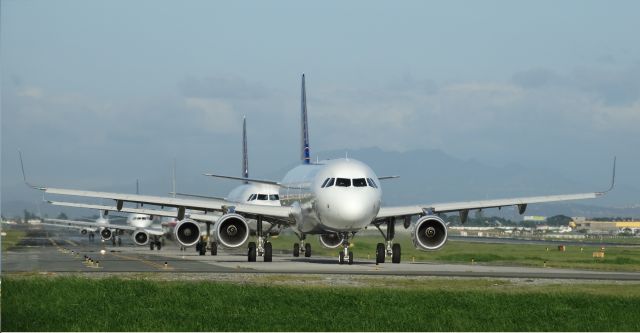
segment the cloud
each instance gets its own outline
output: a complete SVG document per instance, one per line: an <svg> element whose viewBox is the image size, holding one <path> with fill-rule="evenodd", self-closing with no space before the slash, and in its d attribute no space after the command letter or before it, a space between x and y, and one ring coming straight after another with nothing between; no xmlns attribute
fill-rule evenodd
<svg viewBox="0 0 640 333"><path fill-rule="evenodd" d="M226 133L231 132L236 132L239 126L239 117L230 103L220 99L216 99L194 98L185 98L185 105L189 108L197 111L196 115L199 121L197 122L199 126L213 132L222 132Z"/></svg>
<svg viewBox="0 0 640 333"><path fill-rule="evenodd" d="M266 88L256 83L247 81L243 79L234 77L207 77L199 78L189 77L178 84L180 90L184 97L203 98L222 99L251 100L268 98L269 95Z"/></svg>

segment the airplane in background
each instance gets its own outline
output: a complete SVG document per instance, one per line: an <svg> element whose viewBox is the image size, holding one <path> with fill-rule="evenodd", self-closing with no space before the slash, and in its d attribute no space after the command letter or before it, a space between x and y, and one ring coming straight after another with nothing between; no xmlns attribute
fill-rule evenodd
<svg viewBox="0 0 640 333"><path fill-rule="evenodd" d="M161 227L153 224L153 216L148 214L134 213L127 214L126 224L112 224L107 216L109 210L98 209L99 215L95 222L60 219L43 219L43 225L75 228L80 230L81 234L88 234L99 233L103 241L112 241L113 245L121 245L121 240L120 236L125 233L130 233L135 244L139 246L144 246L149 244L151 250L161 250L162 246L161 238L165 235ZM138 180L136 182L136 192L139 192Z"/></svg>
<svg viewBox="0 0 640 333"><path fill-rule="evenodd" d="M355 262L353 254L349 249L351 239L360 231L371 225L379 229L385 242L376 244L376 263L384 263L388 256L394 264L401 261L401 244L394 243L396 223L400 223L406 228L411 228L411 236L414 246L425 251L436 250L445 245L448 235L447 226L438 214L443 213L458 212L462 223L466 222L470 210L515 206L522 215L529 204L597 198L612 190L615 183L615 158L611 186L606 191L561 195L554 195L457 202L420 204L403 206L382 206L382 189L380 181L394 177L378 177L368 165L354 159L344 158L311 163L307 114L305 79L304 73L302 77L301 115L301 164L288 172L281 181L276 181L208 174L208 176L230 179L237 179L256 184L263 184L277 187L281 205L258 205L251 203L217 199L178 198L89 191L28 185L49 195L109 199L115 202L114 210L123 211L125 203L158 206L154 211L170 214L163 209L169 207L177 209L172 213L180 221L175 227L175 236L179 243L185 246L195 245L200 240L200 227L193 215L196 211L202 216L212 213L222 213L216 222L216 238L236 244L244 243L249 235L248 219L255 219L260 227L265 222L292 228L302 241L306 235L320 235L329 245L342 248L338 255L340 264ZM255 243L248 243L248 261L255 261L257 250ZM380 228L386 224L386 233ZM189 216L185 215L187 210L191 212Z"/></svg>

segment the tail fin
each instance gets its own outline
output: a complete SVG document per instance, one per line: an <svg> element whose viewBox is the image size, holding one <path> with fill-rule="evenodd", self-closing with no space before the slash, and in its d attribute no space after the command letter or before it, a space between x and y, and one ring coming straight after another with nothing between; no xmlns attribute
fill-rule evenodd
<svg viewBox="0 0 640 333"><path fill-rule="evenodd" d="M242 150L243 155L242 166L242 177L245 178L249 178L248 161L247 137L246 128L246 119L247 118L243 117L243 140L242 145L243 152ZM249 183L246 180L245 183Z"/></svg>
<svg viewBox="0 0 640 333"><path fill-rule="evenodd" d="M309 144L308 127L307 110L306 95L305 80L305 76L303 73L302 78L301 103L301 111L302 115L301 120L301 143L302 147L301 154L301 159L303 164L310 164L310 151Z"/></svg>
<svg viewBox="0 0 640 333"><path fill-rule="evenodd" d="M173 198L177 197L176 196L176 162L175 157L173 161L172 176L172 190Z"/></svg>
<svg viewBox="0 0 640 333"><path fill-rule="evenodd" d="M138 196L139 192L139 182L137 178L136 180L136 193ZM136 203L136 208L140 208L140 204L138 203Z"/></svg>

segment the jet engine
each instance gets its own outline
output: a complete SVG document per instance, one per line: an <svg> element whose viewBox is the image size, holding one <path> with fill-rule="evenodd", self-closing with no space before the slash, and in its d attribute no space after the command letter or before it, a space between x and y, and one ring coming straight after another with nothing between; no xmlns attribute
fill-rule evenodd
<svg viewBox="0 0 640 333"><path fill-rule="evenodd" d="M107 228L103 228L100 232L101 238L106 241L111 239L112 235L112 231L111 230Z"/></svg>
<svg viewBox="0 0 640 333"><path fill-rule="evenodd" d="M436 250L443 246L446 242L448 233L446 224L440 217L433 215L426 215L417 220L411 234L413 242L416 248L427 251L432 250Z"/></svg>
<svg viewBox="0 0 640 333"><path fill-rule="evenodd" d="M147 232L140 230L138 230L133 233L133 241L134 241L136 245L142 246L147 244L149 240L149 236Z"/></svg>
<svg viewBox="0 0 640 333"><path fill-rule="evenodd" d="M86 235L88 233L87 229L81 229L80 232L81 235Z"/></svg>
<svg viewBox="0 0 640 333"><path fill-rule="evenodd" d="M190 219L183 219L177 223L174 229L176 240L183 246L187 246L187 247L195 245L200 239L200 228L197 222Z"/></svg>
<svg viewBox="0 0 640 333"><path fill-rule="evenodd" d="M319 236L319 240L322 246L326 248L333 249L339 247L343 242L344 238L339 235L336 233L330 233L326 234L323 234Z"/></svg>
<svg viewBox="0 0 640 333"><path fill-rule="evenodd" d="M249 227L244 217L238 214L232 213L221 216L215 225L215 236L219 244L225 247L232 248L240 247L245 243L249 236Z"/></svg>

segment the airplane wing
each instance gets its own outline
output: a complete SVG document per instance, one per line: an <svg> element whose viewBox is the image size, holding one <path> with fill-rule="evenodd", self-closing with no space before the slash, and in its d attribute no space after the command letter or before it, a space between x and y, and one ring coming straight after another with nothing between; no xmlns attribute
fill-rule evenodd
<svg viewBox="0 0 640 333"><path fill-rule="evenodd" d="M499 199L474 201L443 203L426 204L422 205L387 207L381 207L375 220L379 220L395 217L409 217L415 215L444 213L451 212L459 212L463 224L467 220L469 210L492 208L499 208L507 206L517 206L520 214L524 213L528 204L574 200L591 199L602 196L612 190L615 184L615 168L616 162L614 157L613 168L613 174L610 187L606 191L574 194L541 196Z"/></svg>
<svg viewBox="0 0 640 333"><path fill-rule="evenodd" d="M104 224L98 224L94 222L77 221L73 220L49 219L44 219L45 222L49 224L54 224L60 226L76 227L89 228L96 229L102 227L110 229L119 230L123 230L134 231L142 228L139 228L127 225L111 224L110 223Z"/></svg>
<svg viewBox="0 0 640 333"><path fill-rule="evenodd" d="M170 211L158 209L135 208L127 207L121 207L120 212L143 214L153 216L157 216L177 218L178 212L176 211ZM49 200L47 202L53 205L78 208L95 209L105 211L118 211L117 206L101 205L80 203L60 201L53 201ZM216 222L220 216L220 214L200 214L191 212L189 213L185 213L185 216L198 221L207 222Z"/></svg>
<svg viewBox="0 0 640 333"><path fill-rule="evenodd" d="M52 223L47 223L41 222L40 225L49 226L61 227L74 229L81 230L90 230L94 232L98 231L97 230L97 228L95 226L91 227L82 226L78 225L72 225L74 224L68 225L64 224Z"/></svg>
<svg viewBox="0 0 640 333"><path fill-rule="evenodd" d="M211 223L215 217L207 216L209 212L228 212L232 211L249 217L261 216L267 221L285 225L294 221L294 216L298 214L299 207L275 206L270 206L247 204L242 204L221 200L207 199L209 200L166 197L91 191L33 186L31 187L41 190L47 194L61 195L88 198L110 199L116 202L115 206L90 205L81 203L60 201L50 201L53 205L58 205L107 210L133 212L153 215L175 217L181 221L186 215L186 210L202 211L202 214L188 214L192 219ZM161 209L145 209L124 207L124 202L159 206ZM165 207L177 208L177 212L165 211Z"/></svg>

